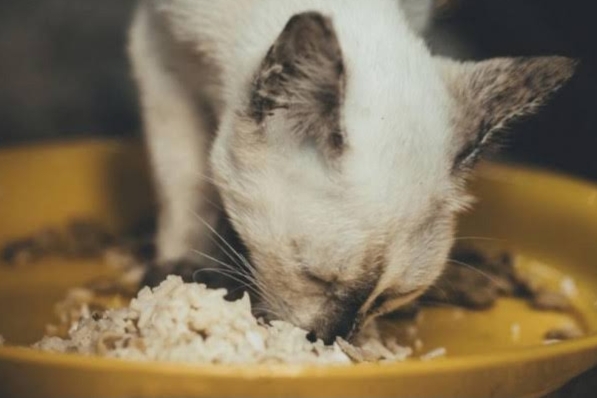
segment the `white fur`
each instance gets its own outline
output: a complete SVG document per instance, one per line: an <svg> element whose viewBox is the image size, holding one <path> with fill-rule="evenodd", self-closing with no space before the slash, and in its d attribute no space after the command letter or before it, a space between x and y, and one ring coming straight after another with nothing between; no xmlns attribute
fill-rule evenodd
<svg viewBox="0 0 597 398"><path fill-rule="evenodd" d="M402 0L413 17L409 23L396 0L142 0L131 34L130 52L141 93L147 137L163 208L160 220L159 250L161 260L172 260L189 254L189 250L209 244L208 229L191 215L196 212L213 225L217 216L205 199L218 197L200 175L214 176L232 222L249 249L271 309L302 326L332 334L333 327L320 319L333 311L342 311L343 288L358 284L380 256L384 262L363 312L379 294L391 290L394 296L422 291L440 274L451 246L455 213L465 202L459 182L451 173L454 159L452 121L454 103L432 58L418 34L425 29L430 1ZM348 144L336 167L331 167L317 148L291 132L284 109L276 112L260 125L246 117L253 80L267 52L292 16L305 11L316 11L331 19L341 47L346 73L346 86L341 113ZM198 97L210 105L219 122L215 143L210 141L210 131ZM327 284L328 289L304 277L305 270Z"/></svg>
<svg viewBox="0 0 597 398"><path fill-rule="evenodd" d="M217 210L210 202L218 200L210 185L203 176L209 178L208 165L209 131L193 97L194 93L176 76L167 68L162 57L168 53L163 47L164 39L152 25L152 19L147 9L143 7L137 12L131 33L130 51L132 55L133 69L139 86L148 150L158 191L161 208L157 240L158 260L162 262L179 259L190 255L190 249L207 251L211 244L208 231L195 217L196 211L209 223L214 224Z"/></svg>
<svg viewBox="0 0 597 398"><path fill-rule="evenodd" d="M227 66L224 73L230 113L225 111L213 160L221 171L227 162L218 156L218 150L226 151L229 146L227 142L236 131L231 126L235 111L246 103L249 83L264 55L291 16L302 11L317 10L332 18L342 47L348 78L343 114L352 150L345 159L343 181L337 185L330 183L328 172L318 163L318 157L309 151L291 156L278 152L268 153L268 165L261 176L251 176L256 190L254 197L277 223L266 224L274 231L260 231L265 246L271 236L304 236L310 234L345 240L343 246L335 245L342 258L357 257L353 251L360 251L367 241L369 232L385 222L403 223L410 218L419 219L429 205L428 200L434 197L443 198L449 190L450 157L446 149L450 140L449 111L451 103L432 60L422 42L408 28L394 1L323 0L317 1L254 1L254 6L241 12L248 16L230 24L236 28L222 31L233 32L235 39L227 39L213 33L214 41L221 40L215 47L219 48L216 61ZM280 133L285 120L280 115L278 124L267 127L274 139L286 140L285 153L296 151L296 146ZM319 247L307 255L312 263L319 261ZM409 264L396 264L401 274ZM229 13L225 0L221 5L223 13ZM225 21L219 19L218 26L227 26ZM397 236L396 245L404 245ZM199 18L194 25L202 26ZM227 43L238 43L228 48ZM353 229L354 235L345 234ZM364 223L356 228L355 223Z"/></svg>

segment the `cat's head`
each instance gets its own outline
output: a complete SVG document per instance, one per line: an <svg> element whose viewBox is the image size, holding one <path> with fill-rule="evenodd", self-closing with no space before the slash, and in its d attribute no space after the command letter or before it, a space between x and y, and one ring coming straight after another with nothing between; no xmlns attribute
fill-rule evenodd
<svg viewBox="0 0 597 398"><path fill-rule="evenodd" d="M314 12L293 16L265 56L240 104L224 117L212 154L213 171L232 222L250 252L250 257L268 310L330 341L337 335L345 336L364 320L393 310L423 292L441 274L453 241L456 214L471 202L464 188L467 173L501 130L516 118L531 113L572 76L575 62L559 57L490 60L478 63L459 63L433 58L417 38L401 39L402 47L371 43L348 38L349 33L338 34L331 19Z"/></svg>

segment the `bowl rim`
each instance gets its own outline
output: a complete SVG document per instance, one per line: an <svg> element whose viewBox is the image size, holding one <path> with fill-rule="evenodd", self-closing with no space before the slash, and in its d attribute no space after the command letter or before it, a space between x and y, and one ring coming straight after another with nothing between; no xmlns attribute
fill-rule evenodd
<svg viewBox="0 0 597 398"><path fill-rule="evenodd" d="M427 361L415 359L391 363L329 364L318 365L270 364L201 364L160 361L139 361L65 353L43 352L30 347L10 346L0 347L0 361L7 361L15 363L34 363L41 365L56 367L75 367L83 370L139 371L144 373L175 374L181 376L197 376L221 378L238 377L266 379L278 379L286 377L302 377L309 378L318 377L335 378L354 377L357 369L359 378L367 379L388 376L412 376L417 374L442 373L458 373L468 369L478 370L509 366L517 364L537 362L594 351L597 363L597 334L573 340L539 346L532 346L519 349L509 349L499 353L466 355L453 357L439 358Z"/></svg>
<svg viewBox="0 0 597 398"><path fill-rule="evenodd" d="M411 359L402 362L382 363L308 365L278 364L273 365L251 364L226 365L222 364L189 364L160 361L138 361L64 353L55 353L40 351L30 347L5 345L0 347L0 363L33 363L44 366L75 368L87 370L118 370L126 372L141 372L153 374L173 374L184 376L225 378L278 379L287 377L314 378L320 377L335 378L357 377L363 379L386 377L407 376L435 373L456 373L472 369L489 369L523 363L539 362L561 357L593 352L597 364L597 334L593 334L578 339L551 344L506 349L501 352L494 352L487 354L474 354L442 358L426 361ZM524 180L532 178L582 190L591 190L597 192L597 183L584 178L567 174L557 170L549 170L536 166L511 162L482 162L477 168L472 179L501 180L507 179L509 183L524 185ZM137 146L137 140L92 140L68 142L55 142L36 145L38 149L51 150L67 147L112 146ZM0 155L23 150L27 145L18 146L0 149Z"/></svg>

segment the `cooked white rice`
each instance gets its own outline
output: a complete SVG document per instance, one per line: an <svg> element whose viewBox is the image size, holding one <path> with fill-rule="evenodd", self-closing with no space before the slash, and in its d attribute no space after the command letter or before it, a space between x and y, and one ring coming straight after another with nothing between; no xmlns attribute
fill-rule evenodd
<svg viewBox="0 0 597 398"><path fill-rule="evenodd" d="M578 289L574 280L570 277L564 277L561 282L560 285L560 291L566 296L570 298L575 297L578 293Z"/></svg>
<svg viewBox="0 0 597 398"><path fill-rule="evenodd" d="M447 352L446 348L444 347L440 347L433 350L432 350L425 354L420 357L420 359L424 361L431 360L442 357L446 356Z"/></svg>
<svg viewBox="0 0 597 398"><path fill-rule="evenodd" d="M511 334L512 341L517 342L520 340L521 336L521 325L518 323L514 323L510 325L510 336Z"/></svg>
<svg viewBox="0 0 597 398"><path fill-rule="evenodd" d="M254 318L248 295L235 302L224 301L226 290L211 290L200 284L185 284L180 277L171 276L155 289L143 288L126 308L109 310L97 315L86 313L72 326L66 339L58 337L45 337L33 347L46 351L65 352L138 360L153 360L195 363L216 363L227 364L250 363L334 364L351 363L350 357L336 344L327 347L321 340L312 343L306 339L307 332L286 322L275 321L268 325ZM376 358L382 360L401 360L410 355L410 351L394 343L384 347L381 343L368 342L364 347L369 352L376 351Z"/></svg>

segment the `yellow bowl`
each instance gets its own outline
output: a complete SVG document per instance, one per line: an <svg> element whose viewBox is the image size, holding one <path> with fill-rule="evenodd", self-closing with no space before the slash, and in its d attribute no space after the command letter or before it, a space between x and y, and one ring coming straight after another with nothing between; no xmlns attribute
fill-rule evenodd
<svg viewBox="0 0 597 398"><path fill-rule="evenodd" d="M163 363L142 363L39 352L14 346L33 342L41 337L45 323L53 321L52 308L69 287L79 285L93 277L113 272L98 262L76 263L55 259L16 268L0 267L0 332L11 345L0 348L0 396L58 397L69 396L123 397L128 396L321 396L498 397L538 397L555 390L577 375L597 364L597 266L597 187L584 182L539 171L510 166L485 164L479 170L479 177L472 187L481 199L473 212L461 220L460 236L491 238L500 245L521 254L518 261L526 268L555 286L565 275L576 281L575 316L531 311L524 303L513 300L501 300L496 308L482 313L441 309L427 310L420 334L427 350L444 345L449 352L446 358L429 361L412 360L396 364L366 364L346 367L256 366L191 366ZM135 143L97 141L0 150L0 242L31 233L49 225L61 225L73 217L84 216L98 218L115 231L122 230L154 209L142 149ZM545 328L575 321L587 331L589 337L551 345L540 344ZM515 339L510 331L515 324L519 330Z"/></svg>

